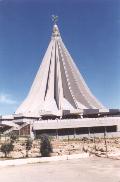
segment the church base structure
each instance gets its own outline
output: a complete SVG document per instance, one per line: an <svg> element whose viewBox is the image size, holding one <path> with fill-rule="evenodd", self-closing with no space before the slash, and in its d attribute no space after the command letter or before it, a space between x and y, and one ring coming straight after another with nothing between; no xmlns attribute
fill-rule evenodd
<svg viewBox="0 0 120 182"><path fill-rule="evenodd" d="M91 112L91 110L86 110L81 114L70 114L69 112L61 117L48 114L50 115L33 116L29 114L29 115L16 114L8 116L1 116L0 121L0 130L2 134L9 134L12 132L14 132L21 136L31 136L31 138L37 137L37 136L45 133L49 135L50 136L57 138L72 138L87 137L94 136L103 137L106 132L108 137L120 137L120 110L118 109L113 109L105 112L94 110L94 112Z"/></svg>

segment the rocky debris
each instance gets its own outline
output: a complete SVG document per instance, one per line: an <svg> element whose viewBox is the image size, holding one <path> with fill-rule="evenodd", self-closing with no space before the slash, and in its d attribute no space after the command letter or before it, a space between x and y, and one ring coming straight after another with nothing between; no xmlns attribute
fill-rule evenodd
<svg viewBox="0 0 120 182"><path fill-rule="evenodd" d="M106 139L106 141L102 138L95 138L95 139L69 140L52 140L51 143L53 147L53 154L52 152L51 156L56 156L69 155L74 154L87 153L90 155L95 155L101 157L106 157L106 156L110 157L119 158L120 160L120 138L110 139ZM9 157L14 158L22 158L26 157L26 149L25 142L27 142L23 140L19 140L14 142L14 149L11 153L10 151ZM37 157L41 156L40 151L40 140L34 140L32 144L32 146L31 150L28 151L28 156L31 157ZM1 151L0 154L0 158L4 157L4 155Z"/></svg>

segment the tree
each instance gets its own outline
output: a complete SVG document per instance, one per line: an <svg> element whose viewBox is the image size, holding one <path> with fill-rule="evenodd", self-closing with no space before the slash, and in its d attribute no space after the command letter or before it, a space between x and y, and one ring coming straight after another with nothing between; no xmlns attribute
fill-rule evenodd
<svg viewBox="0 0 120 182"><path fill-rule="evenodd" d="M18 138L18 135L14 133L11 133L10 135L10 139L13 144Z"/></svg>
<svg viewBox="0 0 120 182"><path fill-rule="evenodd" d="M32 147L32 139L30 138L28 138L26 142L26 157L28 157L28 153L29 151Z"/></svg>
<svg viewBox="0 0 120 182"><path fill-rule="evenodd" d="M8 143L5 143L1 145L1 151L5 154L5 158L7 158L9 153L12 151L13 151L14 147L14 144L13 146L12 142Z"/></svg>
<svg viewBox="0 0 120 182"><path fill-rule="evenodd" d="M49 136L46 134L42 134L40 137L41 143L40 148L41 156L45 157L49 157L50 155L51 152L52 154L53 150L52 145L51 145Z"/></svg>

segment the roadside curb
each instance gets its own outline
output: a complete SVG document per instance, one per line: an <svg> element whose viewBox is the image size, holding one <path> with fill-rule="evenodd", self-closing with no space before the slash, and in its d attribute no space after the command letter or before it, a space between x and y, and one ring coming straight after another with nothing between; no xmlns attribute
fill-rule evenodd
<svg viewBox="0 0 120 182"><path fill-rule="evenodd" d="M18 159L8 160L0 161L0 167L15 166L29 164L39 163L48 162L57 161L68 160L73 159L88 158L89 156L89 154L88 153L84 153L82 154L78 154L68 155L58 156L48 157L32 158L22 159Z"/></svg>

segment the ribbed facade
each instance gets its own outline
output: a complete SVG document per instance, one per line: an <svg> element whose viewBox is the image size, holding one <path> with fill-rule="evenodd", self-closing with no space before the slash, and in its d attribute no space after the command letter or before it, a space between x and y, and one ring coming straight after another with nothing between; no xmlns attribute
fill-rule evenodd
<svg viewBox="0 0 120 182"><path fill-rule="evenodd" d="M47 50L44 57L37 74L27 97L16 111L16 114L21 113L36 113L34 114L47 113L45 112L56 114L54 115L59 115L64 110L68 110L72 111L82 109L99 109L103 108L103 106L92 94L79 71L73 60L65 46L61 38L58 27L56 24L53 27L52 37Z"/></svg>

